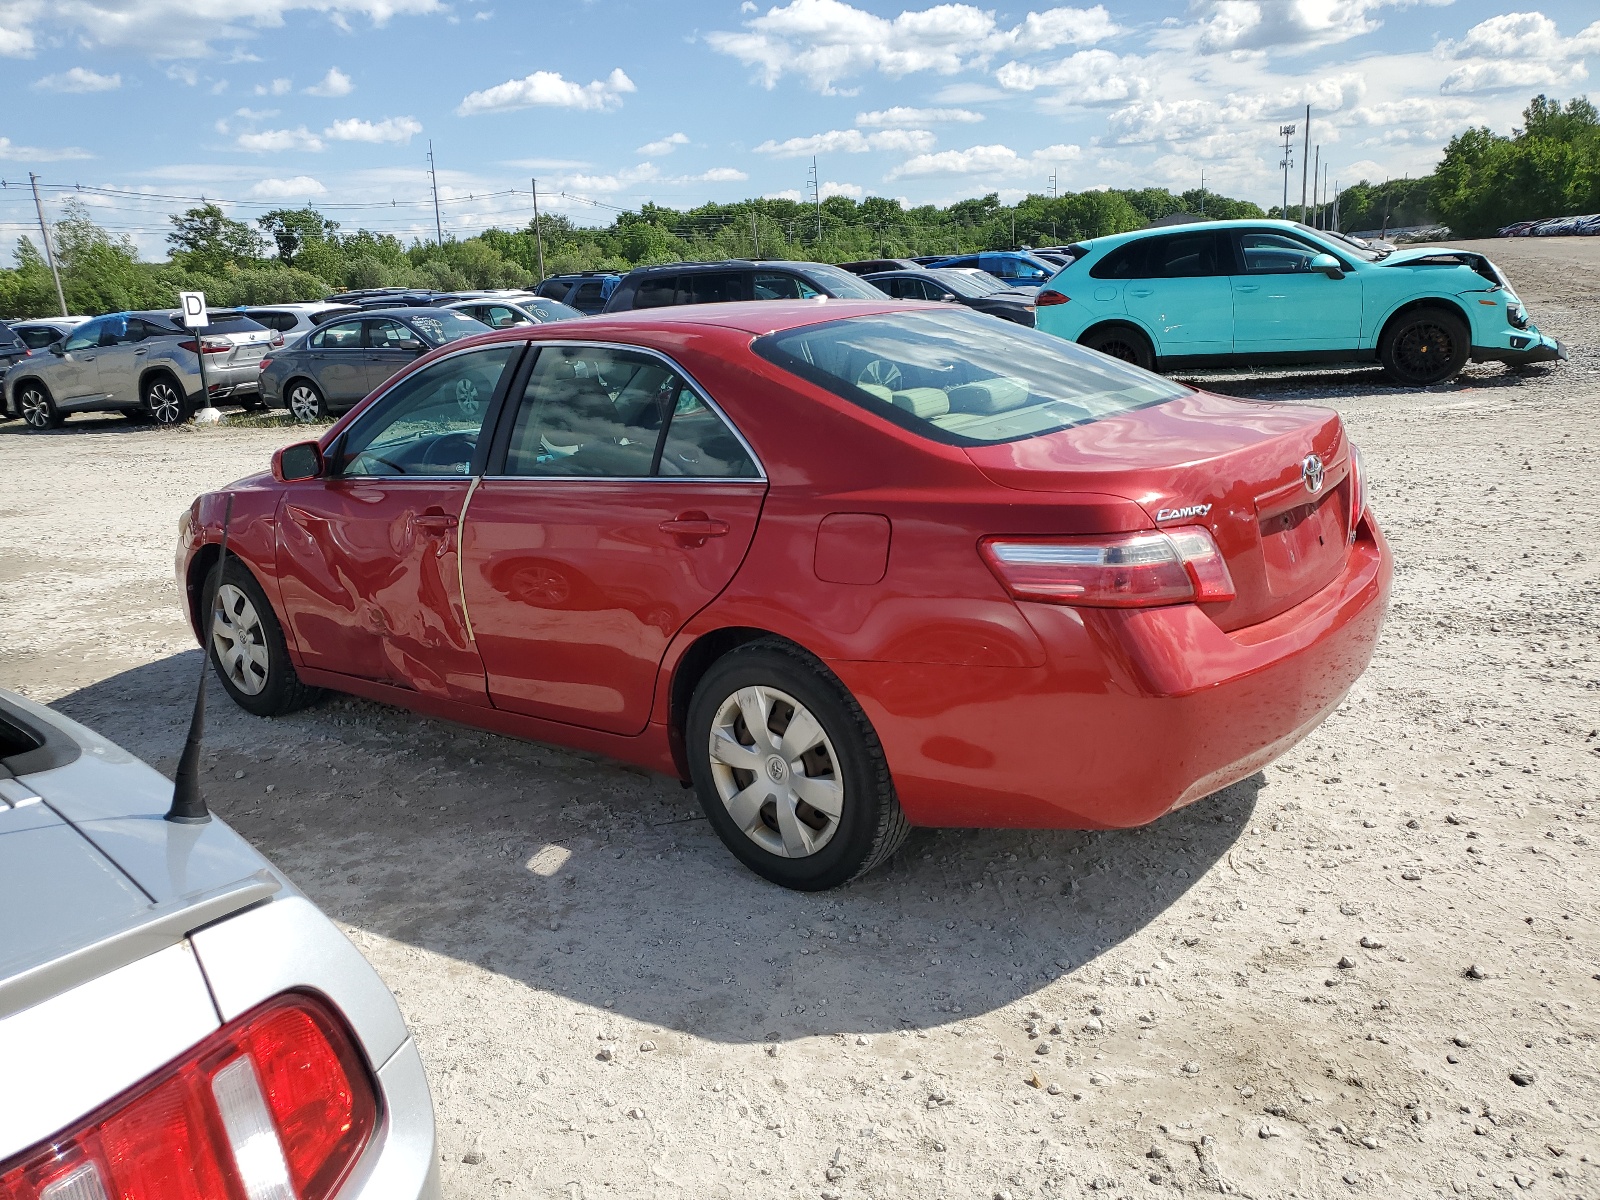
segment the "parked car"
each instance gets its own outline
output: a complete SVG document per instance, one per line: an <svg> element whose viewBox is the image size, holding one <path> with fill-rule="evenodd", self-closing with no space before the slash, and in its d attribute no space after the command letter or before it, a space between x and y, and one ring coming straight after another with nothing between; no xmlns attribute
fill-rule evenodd
<svg viewBox="0 0 1600 1200"><path fill-rule="evenodd" d="M488 331L487 325L462 313L442 308L395 308L329 321L298 342L262 361L259 375L262 403L269 408L286 408L297 421L310 422L344 412L412 361L436 347ZM487 402L487 396L469 402Z"/></svg>
<svg viewBox="0 0 1600 1200"><path fill-rule="evenodd" d="M1470 360L1524 363L1566 359L1566 349L1534 327L1506 276L1481 253L1434 247L1375 252L1287 221L1244 220L1171 227L1097 239L1039 293L1037 323L1042 330L1151 369L1220 365L1378 361L1394 383L1422 387L1450 379Z"/></svg>
<svg viewBox="0 0 1600 1200"><path fill-rule="evenodd" d="M1008 289L985 273L958 269L917 268L910 270L868 274L862 278L896 299L952 302L1028 326L1034 325L1035 312L1034 297L1037 289Z"/></svg>
<svg viewBox="0 0 1600 1200"><path fill-rule="evenodd" d="M31 348L5 323L0 321L0 374L17 362L31 354Z"/></svg>
<svg viewBox="0 0 1600 1200"><path fill-rule="evenodd" d="M589 315L600 313L623 277L619 274L604 272L584 272L549 277L536 286L535 292L538 296L558 301Z"/></svg>
<svg viewBox="0 0 1600 1200"><path fill-rule="evenodd" d="M938 260L929 265L940 267L970 267L985 271L1010 286L1039 287L1059 269L1057 265L1047 261L1028 251L985 251L980 253L961 255Z"/></svg>
<svg viewBox="0 0 1600 1200"><path fill-rule="evenodd" d="M0 927L0 1194L8 1200L104 1200L108 1197L295 1197L305 1200L434 1200L439 1194L434 1116L423 1066L391 993L353 945L294 885L219 818L199 825L164 822L174 786L126 751L49 709L0 691L0 904L17 918Z"/></svg>
<svg viewBox="0 0 1600 1200"><path fill-rule="evenodd" d="M242 310L252 320L283 335L286 342L291 342L330 320L360 311L358 307L347 304L332 304L325 302L296 302L265 306L251 306Z"/></svg>
<svg viewBox="0 0 1600 1200"><path fill-rule="evenodd" d="M425 289L403 288L378 288L352 291L329 297L326 302L361 309L376 308L429 307L454 294Z"/></svg>
<svg viewBox="0 0 1600 1200"><path fill-rule="evenodd" d="M10 370L4 380L7 405L35 430L55 429L72 412L119 411L130 417L170 426L186 421L200 401L234 400L249 409L258 406L257 378L263 354L282 337L238 312L212 310L209 325L197 331L182 327L179 313L161 311L122 313L91 319ZM205 355L205 394L202 390L199 357Z"/></svg>
<svg viewBox="0 0 1600 1200"><path fill-rule="evenodd" d="M1337 412L1209 395L1021 326L949 306L883 300L695 305L511 329L430 353L315 440L280 449L271 473L198 498L181 524L176 569L198 637L212 637L201 583L213 569L223 510L233 496L229 581L252 606L244 635L261 653L226 689L249 713L278 716L331 688L508 734L604 753L693 783L712 826L739 860L771 881L805 890L834 886L886 860L911 826L1109 828L1140 825L1257 772L1331 712L1371 658L1387 602L1391 560L1366 500L1355 451ZM467 410L457 400L466 382L493 402Z"/></svg>
<svg viewBox="0 0 1600 1200"><path fill-rule="evenodd" d="M719 262L678 263L634 268L617 287L604 309L607 314L643 308L750 300L812 299L820 297L851 299L883 299L884 293L859 277L833 265L809 262L732 260Z"/></svg>
<svg viewBox="0 0 1600 1200"><path fill-rule="evenodd" d="M92 318L84 316L67 316L10 322L11 330L31 349L42 349L68 335L71 331Z"/></svg>
<svg viewBox="0 0 1600 1200"><path fill-rule="evenodd" d="M917 269L920 264L914 260L897 258L878 258L837 264L842 269L861 276L892 271Z"/></svg>
<svg viewBox="0 0 1600 1200"><path fill-rule="evenodd" d="M506 328L582 317L586 314L561 302L541 297L531 297L515 301L495 298L475 298L452 301L444 306L451 310L461 312L495 329Z"/></svg>

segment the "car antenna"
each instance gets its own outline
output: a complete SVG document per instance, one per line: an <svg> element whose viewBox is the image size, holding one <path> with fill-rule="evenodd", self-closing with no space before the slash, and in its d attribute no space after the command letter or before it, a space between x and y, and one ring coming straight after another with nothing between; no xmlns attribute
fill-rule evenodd
<svg viewBox="0 0 1600 1200"><path fill-rule="evenodd" d="M207 677L210 670L210 641L205 631L206 613L201 612L202 654L201 672L190 726L175 774L172 804L164 819L179 824L201 824L209 822L212 818L199 784L200 762L204 729ZM233 499L231 493L227 498L222 526L218 567L219 587L225 565Z"/></svg>

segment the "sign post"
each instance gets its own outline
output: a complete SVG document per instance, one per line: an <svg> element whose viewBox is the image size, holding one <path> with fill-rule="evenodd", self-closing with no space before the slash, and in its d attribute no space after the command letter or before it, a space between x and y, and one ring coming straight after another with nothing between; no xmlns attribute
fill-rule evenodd
<svg viewBox="0 0 1600 1200"><path fill-rule="evenodd" d="M204 348L201 330L210 324L204 292L179 292L183 324L195 332L195 344L198 361L203 404L201 409L194 415L201 423L219 422L221 415L211 403L206 373Z"/></svg>

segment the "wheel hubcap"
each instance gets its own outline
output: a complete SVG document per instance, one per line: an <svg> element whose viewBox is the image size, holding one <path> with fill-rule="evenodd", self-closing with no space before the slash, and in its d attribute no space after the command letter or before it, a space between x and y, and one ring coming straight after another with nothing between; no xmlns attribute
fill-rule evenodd
<svg viewBox="0 0 1600 1200"><path fill-rule="evenodd" d="M709 740L710 766L720 799L737 826L761 848L779 857L804 858L819 852L837 832L844 796L838 760L830 741L814 715L790 695L771 687L755 686L739 689L723 701L713 720Z"/></svg>
<svg viewBox="0 0 1600 1200"><path fill-rule="evenodd" d="M154 420L161 424L175 424L181 419L181 403L176 390L170 384L158 383L151 388L149 395L149 409Z"/></svg>
<svg viewBox="0 0 1600 1200"><path fill-rule="evenodd" d="M291 390L289 403L292 414L298 421L307 422L315 420L319 414L319 404L316 396L309 387L299 386Z"/></svg>
<svg viewBox="0 0 1600 1200"><path fill-rule="evenodd" d="M27 424L39 430L49 425L49 403L42 393L32 390L23 393L20 402L22 416Z"/></svg>
<svg viewBox="0 0 1600 1200"><path fill-rule="evenodd" d="M212 646L215 663L228 680L239 692L253 696L263 691L268 682L269 659L260 617L246 594L233 584L224 584L218 589L213 605Z"/></svg>

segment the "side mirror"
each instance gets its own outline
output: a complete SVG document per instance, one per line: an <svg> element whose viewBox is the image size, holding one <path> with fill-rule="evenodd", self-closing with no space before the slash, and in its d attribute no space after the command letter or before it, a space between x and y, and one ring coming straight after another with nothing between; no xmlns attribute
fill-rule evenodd
<svg viewBox="0 0 1600 1200"><path fill-rule="evenodd" d="M320 478L324 469L324 461L319 444L315 440L283 446L273 454L272 473L277 482L293 482Z"/></svg>
<svg viewBox="0 0 1600 1200"><path fill-rule="evenodd" d="M427 348L426 344L419 340L409 339L398 343L399 348L405 351L416 352L425 351Z"/></svg>
<svg viewBox="0 0 1600 1200"><path fill-rule="evenodd" d="M1341 262L1331 254L1324 253L1314 256L1308 263L1308 270L1322 273L1331 279L1342 279L1345 273Z"/></svg>
<svg viewBox="0 0 1600 1200"><path fill-rule="evenodd" d="M959 298L955 293L945 292L940 297L940 301L955 303L959 303Z"/></svg>
<svg viewBox="0 0 1600 1200"><path fill-rule="evenodd" d="M51 353L58 357L65 357L64 342L59 340L51 343L48 348Z"/></svg>

